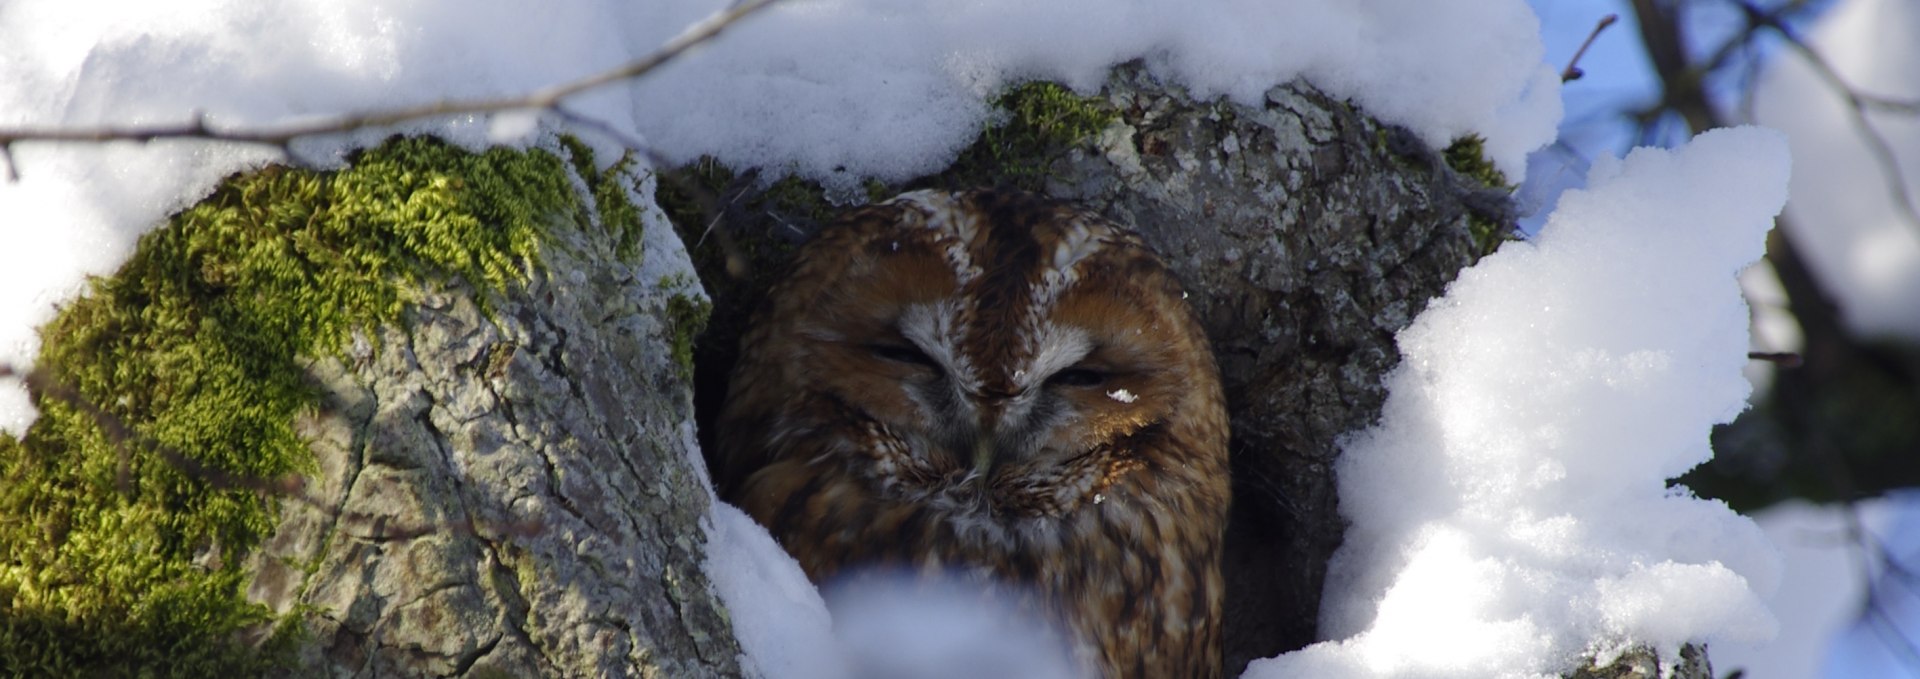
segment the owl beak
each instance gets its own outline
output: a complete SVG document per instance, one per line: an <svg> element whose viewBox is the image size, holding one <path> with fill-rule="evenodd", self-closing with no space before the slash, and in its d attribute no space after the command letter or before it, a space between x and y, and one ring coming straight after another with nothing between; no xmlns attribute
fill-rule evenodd
<svg viewBox="0 0 1920 679"><path fill-rule="evenodd" d="M982 491L986 490L993 464L995 447L991 437L982 437L976 439L972 453L972 466L970 475L976 482Z"/></svg>

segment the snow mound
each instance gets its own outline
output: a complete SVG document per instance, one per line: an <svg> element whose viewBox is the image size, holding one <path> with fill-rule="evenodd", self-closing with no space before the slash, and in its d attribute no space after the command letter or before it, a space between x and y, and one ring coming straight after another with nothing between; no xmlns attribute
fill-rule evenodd
<svg viewBox="0 0 1920 679"><path fill-rule="evenodd" d="M900 179L942 168L989 120L989 98L1009 84L1040 77L1094 90L1112 64L1135 59L1204 96L1220 95L1255 104L1269 87L1301 77L1438 146L1469 132L1486 136L1488 154L1511 176L1519 176L1525 152L1551 141L1560 113L1558 80L1543 63L1536 18L1523 0L1403 0L1191 3L1179 0L1062 0L1051 2L900 3L887 0L786 0L645 79L568 99L567 108L678 161L709 154L732 165L792 171L848 188L864 176ZM597 73L645 54L725 6L717 0L598 0L536 5L505 0L295 0L273 3L189 0L161 5L119 2L12 2L0 7L0 126L182 124L198 113L212 126L284 124L332 114L444 100L512 95ZM98 145L19 143L11 148L23 180L0 185L0 362L25 369L36 352L35 328L91 274L107 274L127 256L135 239L164 217L207 194L219 177L276 159L278 151L198 142ZM527 144L537 126L527 113L422 121L402 131L432 132L464 145ZM324 166L397 130L374 130L296 143L294 160ZM0 429L21 432L34 416L17 382L0 381Z"/></svg>
<svg viewBox="0 0 1920 679"><path fill-rule="evenodd" d="M1342 507L1353 523L1331 566L1322 613L1322 632L1335 640L1252 665L1245 677L1545 676L1569 669L1582 653L1609 653L1632 643L1652 645L1670 660L1686 641L1753 641L1771 636L1776 625L1762 602L1779 581L1778 557L1757 527L1719 502L1700 499L1667 481L1709 458L1708 432L1746 407L1747 314L1735 275L1763 253L1764 235L1785 198L1788 160L1782 135L1754 128L1707 132L1679 151L1645 149L1596 163L1586 189L1567 192L1536 241L1509 243L1463 275L1398 338L1404 362L1388 379L1391 393L1379 424L1348 441L1338 468Z"/></svg>

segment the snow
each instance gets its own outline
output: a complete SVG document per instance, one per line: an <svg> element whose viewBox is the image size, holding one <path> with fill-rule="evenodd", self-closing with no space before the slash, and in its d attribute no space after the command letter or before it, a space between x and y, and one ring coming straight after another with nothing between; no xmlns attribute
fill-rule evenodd
<svg viewBox="0 0 1920 679"><path fill-rule="evenodd" d="M1523 2L1422 2L1418 0L1290 3L1222 2L1196 8L1192 3L1151 0L1030 3L1014 0L914 5L883 2L794 2L782 7L778 17L731 35L638 87L640 125L675 159L710 151L727 163L792 163L812 172L841 166L893 180L940 169L975 133L988 111L982 98L1019 79L1045 78L1087 91L1098 87L1109 64L1144 57L1156 72L1185 84L1200 96L1224 95L1254 104L1274 85L1301 76L1339 97L1351 97L1374 115L1407 125L1433 145L1472 131L1488 136L1488 153L1510 172L1521 170L1524 153L1550 140L1560 114L1557 76L1542 64L1537 22ZM857 96L820 99L822 89L857 92Z"/></svg>
<svg viewBox="0 0 1920 679"><path fill-rule="evenodd" d="M1438 146L1469 132L1486 136L1489 155L1516 177L1526 152L1549 141L1560 114L1557 82L1542 61L1537 23L1524 2L1392 0L1267 3L1231 0L1200 6L1177 0L903 3L886 0L786 0L642 81L587 93L566 102L570 110L647 141L667 159L713 156L736 166L791 170L846 188L863 176L901 179L941 168L992 114L986 100L1011 82L1046 77L1091 91L1113 63L1136 58L1199 93L1256 102L1269 87L1301 76ZM198 112L213 126L279 124L331 114L446 99L516 94L604 70L644 54L723 6L714 0L595 0L535 6L510 1L307 0L266 4L219 0L154 5L113 1L24 0L0 4L0 126L184 123ZM108 273L126 257L135 238L170 213L207 194L218 177L276 159L274 150L192 142L96 146L19 143L11 149L22 180L0 186L0 316L0 362L25 369L36 350L33 330L90 275ZM405 131L436 133L468 146L528 143L536 116L519 111L485 119L463 117L412 124ZM394 129L296 143L297 160L322 166L337 163L348 148L377 142ZM0 383L0 429L21 432L33 416L17 383Z"/></svg>
<svg viewBox="0 0 1920 679"><path fill-rule="evenodd" d="M708 562L705 571L729 609L734 632L745 654L743 665L773 679L830 679L849 676L832 630L832 619L821 596L796 563L769 534L741 510L715 500L712 511L703 524L706 529Z"/></svg>
<svg viewBox="0 0 1920 679"><path fill-rule="evenodd" d="M1910 489L1891 493L1879 500L1858 503L1859 523L1867 536L1886 552L1882 554L1859 553L1849 576L1869 582L1868 600L1858 599L1848 602L1861 606L1854 611L1858 615L1828 650L1821 666L1826 677L1910 677L1915 671L1913 639L1916 624L1920 624L1920 591L1915 588L1916 545L1920 545L1920 494ZM1831 571L1810 576L1836 574Z"/></svg>
<svg viewBox="0 0 1920 679"><path fill-rule="evenodd" d="M1758 644L1720 643L1710 649L1714 665L1718 671L1744 670L1746 679L1807 679L1818 676L1823 654L1841 629L1852 621L1866 597L1863 563L1866 556L1858 551L1848 514L1853 508L1838 506L1817 506L1797 499L1761 511L1753 518L1783 554L1783 583L1767 603L1781 621L1780 633L1770 642ZM1868 525L1882 524L1893 503L1884 499L1863 503L1861 510Z"/></svg>
<svg viewBox="0 0 1920 679"><path fill-rule="evenodd" d="M1083 679L1062 633L1022 612L1010 592L988 591L966 583L964 576L926 578L914 573L880 573L861 573L826 588L844 654L858 677L874 678L965 679L976 677L1000 677L1008 679Z"/></svg>
<svg viewBox="0 0 1920 679"><path fill-rule="evenodd" d="M1019 609L1011 592L980 589L959 575L943 577L881 571L854 573L827 586L825 599L807 578L796 561L765 530L738 508L716 500L703 526L707 535L705 572L729 610L734 632L743 650L742 665L768 679L841 679L847 677L917 677L925 679L1000 677L1011 679L1076 679L1083 677L1062 634Z"/></svg>
<svg viewBox="0 0 1920 679"><path fill-rule="evenodd" d="M1503 676L1550 673L1600 644L1761 639L1773 625L1760 600L1778 578L1771 550L1751 522L1664 483L1707 457L1706 428L1741 409L1746 328L1733 274L1757 255L1761 236L1785 193L1785 155L1777 136L1746 129L1705 135L1681 152L1644 151L1593 167L1589 189L1564 195L1537 242L1511 244L1470 271L1400 339L1405 359L1380 426L1353 437L1339 473L1353 528L1332 572L1324 627L1340 639L1255 665L1247 676ZM865 176L896 180L941 168L992 114L986 101L1007 84L1041 77L1091 91L1112 63L1133 59L1197 92L1255 104L1269 87L1300 77L1438 146L1469 132L1486 136L1489 156L1512 177L1528 152L1551 140L1561 112L1555 68L1542 63L1537 22L1523 1L1317 0L1306 2L1095 0L904 3L885 0L788 0L642 81L579 96L567 106L678 161L707 154L734 165L793 171L845 188ZM643 54L722 6L713 0L584 1L537 6L501 1L298 0L267 4L214 0L166 4L18 0L0 9L0 126L177 123L201 112L213 126L281 124L344 111L516 93L599 71ZM24 368L35 351L33 329L89 275L112 271L139 235L209 191L220 176L277 159L274 150L197 142L94 145L15 144L11 149L21 180L0 185L0 361ZM739 510L717 503L707 522L710 578L729 608L749 665L772 677L805 679L955 656L927 641L1045 640L1007 612L885 595L838 594L833 614L790 557ZM417 122L402 131L436 133L467 146L532 144L554 121L526 112ZM298 142L295 160L325 166L395 129ZM19 433L33 417L17 385L0 384L0 428ZM1064 673L1038 643L1024 669ZM840 645L834 629L859 630L879 646ZM604 137L587 133L605 163L618 156Z"/></svg>
<svg viewBox="0 0 1920 679"><path fill-rule="evenodd" d="M1746 128L1708 132L1676 152L1640 148L1623 160L1596 161L1586 189L1567 192L1535 241L1509 243L1467 271L1398 338L1404 363L1387 379L1391 392L1379 425L1348 440L1339 463L1341 507L1353 523L1331 566L1320 623L1330 641L1251 666L1246 677L1542 676L1564 671L1582 652L1649 643L1670 659L1688 641L1760 641L1773 634L1775 623L1762 602L1779 580L1777 557L1758 527L1716 501L1701 500L1666 481L1709 458L1709 429L1744 409L1748 314L1735 275L1762 254L1765 233L1785 197L1788 156L1778 133Z"/></svg>
<svg viewBox="0 0 1920 679"><path fill-rule="evenodd" d="M1829 292L1841 300L1846 324L1861 335L1920 338L1920 224L1902 215L1883 165L1876 159L1844 99L1799 54L1784 50L1763 75L1755 93L1754 112L1757 121L1787 131L1795 165L1787 223L1795 242ZM1850 0L1838 3L1809 35L1809 42L1846 83L1862 92L1902 100L1920 99L1920 80L1913 77L1920 60L1920 5L1905 0ZM1903 171L1905 199L1920 208L1920 117L1898 111L1868 110L1867 119L1884 138Z"/></svg>

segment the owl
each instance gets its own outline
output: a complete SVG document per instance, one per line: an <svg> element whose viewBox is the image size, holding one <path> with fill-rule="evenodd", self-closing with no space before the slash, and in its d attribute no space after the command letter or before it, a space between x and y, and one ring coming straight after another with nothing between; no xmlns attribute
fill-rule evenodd
<svg viewBox="0 0 1920 679"><path fill-rule="evenodd" d="M922 573L966 573L1019 587L1028 609L1065 631L1080 666L1102 677L1215 677L1221 675L1222 545L1230 498L1227 455L1228 425L1217 369L1206 338L1177 281L1137 236L1089 212L1024 192L919 192L848 212L804 247L745 333L718 428L714 473L722 495L765 526L817 584L866 566Z"/></svg>

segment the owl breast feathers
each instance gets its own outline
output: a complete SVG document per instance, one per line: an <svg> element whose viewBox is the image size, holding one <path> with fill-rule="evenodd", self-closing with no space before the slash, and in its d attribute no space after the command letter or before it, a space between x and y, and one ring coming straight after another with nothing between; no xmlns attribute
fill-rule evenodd
<svg viewBox="0 0 1920 679"><path fill-rule="evenodd" d="M1020 587L1032 611L1070 632L1080 664L1104 677L1212 677L1221 674L1222 543L1228 507L1227 420L1214 358L1178 283L1138 237L1088 212L1021 192L921 192L850 212L806 245L745 336L719 427L715 474L723 495L767 527L817 584L857 567L972 573Z"/></svg>

